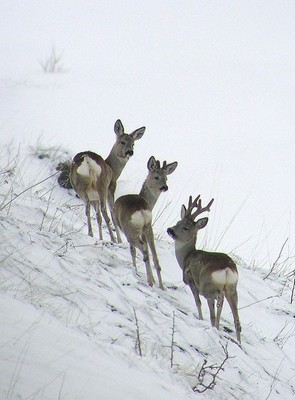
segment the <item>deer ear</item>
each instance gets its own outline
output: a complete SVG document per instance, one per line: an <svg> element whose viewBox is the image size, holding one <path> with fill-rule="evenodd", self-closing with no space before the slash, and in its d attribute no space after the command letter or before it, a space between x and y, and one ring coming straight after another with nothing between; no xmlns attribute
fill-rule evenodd
<svg viewBox="0 0 295 400"><path fill-rule="evenodd" d="M182 204L181 211L181 218L182 220L185 216L186 214L186 210L187 211L185 206L183 205Z"/></svg>
<svg viewBox="0 0 295 400"><path fill-rule="evenodd" d="M195 226L197 229L198 230L199 230L205 227L206 226L208 222L208 218L207 217L203 217L205 218L202 218L196 221Z"/></svg>
<svg viewBox="0 0 295 400"><path fill-rule="evenodd" d="M166 174L168 175L172 173L173 173L176 168L178 164L177 162L172 162L174 163L167 164L166 169Z"/></svg>
<svg viewBox="0 0 295 400"><path fill-rule="evenodd" d="M117 136L122 136L120 135L124 134L124 127L120 119L119 119L115 122L114 129L114 130Z"/></svg>
<svg viewBox="0 0 295 400"><path fill-rule="evenodd" d="M146 129L145 127L140 127L142 128L139 128L132 132L130 135L131 136L134 141L135 139L135 141L140 139L143 135Z"/></svg>
<svg viewBox="0 0 295 400"><path fill-rule="evenodd" d="M156 170L157 168L157 162L154 156L151 156L149 160L148 161L147 166L148 170L152 172Z"/></svg>

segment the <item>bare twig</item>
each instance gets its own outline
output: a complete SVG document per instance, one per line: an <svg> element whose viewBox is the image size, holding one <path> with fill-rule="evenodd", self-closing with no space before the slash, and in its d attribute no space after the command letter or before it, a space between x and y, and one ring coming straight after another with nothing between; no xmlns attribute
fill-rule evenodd
<svg viewBox="0 0 295 400"><path fill-rule="evenodd" d="M281 258L282 254L282 253L287 242L289 238L286 238L286 239L283 244L278 255L271 268L269 272L263 279L263 280L267 279L274 270L276 267L280 258Z"/></svg>
<svg viewBox="0 0 295 400"><path fill-rule="evenodd" d="M133 308L135 320L136 326L136 343L135 347L138 351L139 355L142 357L141 341L140 336L139 326L136 312L134 308Z"/></svg>
<svg viewBox="0 0 295 400"><path fill-rule="evenodd" d="M290 303L293 304L294 293L295 289L295 272L293 272L294 276L293 280L293 284L291 292L291 296Z"/></svg>
<svg viewBox="0 0 295 400"><path fill-rule="evenodd" d="M171 344L170 362L170 366L171 368L173 367L174 355L174 343L175 327L175 311L173 311L172 327Z"/></svg>
<svg viewBox="0 0 295 400"><path fill-rule="evenodd" d="M204 393L205 391L214 389L214 388L216 384L216 380L219 373L224 370L224 365L226 362L230 357L228 353L228 346L227 342L225 346L221 344L225 356L224 359L220 365L214 365L216 364L208 365L207 366L207 361L205 358L204 360L200 370L197 378L198 378L199 383L197 385L193 387L193 391L199 393ZM210 379L208 383L204 383L206 377L207 379L209 376L209 380Z"/></svg>
<svg viewBox="0 0 295 400"><path fill-rule="evenodd" d="M267 300L270 299L274 298L279 297L279 294L271 296L270 296L266 298L259 300L258 300L243 307L239 307L239 310L244 309L256 304Z"/></svg>
<svg viewBox="0 0 295 400"><path fill-rule="evenodd" d="M58 171L44 179L33 185L27 188L21 192L17 195L13 196L15 197L13 198L1 207L0 211L1 211L6 207L9 205L15 200L26 192L42 183L51 178L57 174L58 174Z"/></svg>
<svg viewBox="0 0 295 400"><path fill-rule="evenodd" d="M62 54L57 54L55 49L53 45L50 55L44 62L39 62L42 68L45 73L57 73L66 72L61 64L61 62Z"/></svg>
<svg viewBox="0 0 295 400"><path fill-rule="evenodd" d="M52 197L53 189L55 188L52 188L50 192L50 194L48 198L47 203L46 209L43 213L43 215L40 227L40 231L42 231L45 218L49 209L51 197Z"/></svg>

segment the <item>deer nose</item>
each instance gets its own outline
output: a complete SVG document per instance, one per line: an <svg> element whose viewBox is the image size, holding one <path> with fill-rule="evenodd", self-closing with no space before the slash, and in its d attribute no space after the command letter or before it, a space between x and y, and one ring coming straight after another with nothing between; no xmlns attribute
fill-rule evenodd
<svg viewBox="0 0 295 400"><path fill-rule="evenodd" d="M168 190L168 186L167 185L163 185L160 189L160 191L164 192Z"/></svg>
<svg viewBox="0 0 295 400"><path fill-rule="evenodd" d="M173 238L175 237L175 234L172 228L168 228L167 231L168 235Z"/></svg>
<svg viewBox="0 0 295 400"><path fill-rule="evenodd" d="M126 150L126 155L132 156L134 154L133 150L128 150L127 152Z"/></svg>

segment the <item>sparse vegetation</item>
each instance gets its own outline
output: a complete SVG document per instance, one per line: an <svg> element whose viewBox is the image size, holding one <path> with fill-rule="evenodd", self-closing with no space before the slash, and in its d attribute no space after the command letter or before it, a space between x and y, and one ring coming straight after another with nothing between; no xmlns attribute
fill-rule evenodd
<svg viewBox="0 0 295 400"><path fill-rule="evenodd" d="M62 60L63 54L57 52L54 46L53 45L50 53L46 59L40 62L39 63L43 71L43 72L52 74L57 73L62 73L67 72L62 63Z"/></svg>
<svg viewBox="0 0 295 400"><path fill-rule="evenodd" d="M194 304L187 302L191 297L182 283L175 283L172 290L171 285L161 294L156 290L150 290L145 284L141 264L136 275L130 268L127 246L102 242L95 242L80 231L85 230L83 206L78 204L72 192L61 190L56 181L56 166L60 160L67 158L67 154L55 148L45 148L38 144L38 148L31 148L25 163L21 151L17 150L17 155L10 154L0 172L1 189L2 203L0 221L5 238L9 236L9 242L0 248L2 290L20 299L33 304L61 320L64 324L97 343L110 344L116 349L123 347L130 366L137 362L133 357L140 358L143 363L156 365L155 369L172 367L171 373L177 375L197 394L213 392L218 397L224 385L228 385L228 399L235 398L236 386L230 386L227 375L236 370L243 373L236 358L249 358L249 346L256 346L256 339L260 346L272 344L281 356L287 351L294 338L293 317L291 310L285 310L284 324L272 334L262 336L254 326L246 326L245 352L233 339L233 334L224 326L224 332L218 333L209 328L209 323L198 321L194 316ZM251 307L253 313L261 307L272 312L284 312L273 303L280 300L278 276L283 277L279 263L284 261L285 246L273 263L275 267L264 281L268 284L276 284L276 292L259 297L260 292L244 300L238 311L246 314ZM252 357L250 363L254 363L262 380L271 377L270 394L274 391L284 375L279 366L272 372L263 362L263 367ZM8 389L11 400L15 396L19 382L22 378L22 365L30 347L21 348ZM284 293L292 291L291 302L294 294L294 270L288 272L284 269ZM67 376L64 371L60 376L61 384L56 394L63 399L67 390ZM171 267L170 260L163 259L163 270ZM249 369L243 378L249 385L251 373ZM111 309L104 301L112 295ZM38 396L43 388L31 392ZM253 329L257 338L250 337ZM9 210L9 218L2 216ZM227 315L221 325L228 321ZM32 170L32 162L37 167Z"/></svg>

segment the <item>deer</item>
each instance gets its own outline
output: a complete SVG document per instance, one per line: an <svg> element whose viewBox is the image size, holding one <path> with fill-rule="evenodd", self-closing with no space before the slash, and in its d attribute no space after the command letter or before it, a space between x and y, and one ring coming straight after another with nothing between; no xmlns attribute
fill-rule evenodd
<svg viewBox="0 0 295 400"><path fill-rule="evenodd" d="M150 264L149 249L150 249L157 274L160 289L164 289L161 273L161 269L156 250L152 225L152 211L161 193L168 191L167 180L167 175L173 173L179 163L175 162L168 164L165 160L161 168L160 162L152 155L148 161L147 166L148 170L148 174L143 184L139 194L129 194L121 196L115 201L114 210L115 220L129 242L132 261L135 271L137 271L136 260L136 248L139 249L143 256L143 260L145 264L147 277L147 284L152 287L155 282Z"/></svg>
<svg viewBox="0 0 295 400"><path fill-rule="evenodd" d="M195 246L198 231L206 226L208 222L208 218L206 217L195 220L197 216L204 212L209 212L214 199L213 199L203 208L200 195L192 202L192 196L189 197L188 208L182 205L181 210L181 218L176 225L167 229L168 235L174 240L175 246L175 254L179 265L183 272L183 281L190 287L197 307L199 319L203 320L200 295L206 298L209 308L211 325L219 329L221 313L225 296L228 302L233 315L237 341L241 343L241 326L238 313L238 296L237 292L238 274L237 266L231 258L225 253L211 252L196 249ZM215 313L215 302L217 306L217 313Z"/></svg>
<svg viewBox="0 0 295 400"><path fill-rule="evenodd" d="M112 242L116 242L112 229L109 216L107 210L107 202L109 206L114 226L116 231L117 241L121 243L121 238L119 230L115 222L113 212L115 191L117 181L130 157L134 154L134 142L140 139L143 135L145 131L145 127L138 128L129 134L125 133L123 124L119 118L115 123L114 128L116 136L116 141L111 150L108 156L105 160L99 155L91 151L86 151L76 154L72 161L70 168L70 181L75 191L85 204L85 212L87 219L88 231L88 235L93 237L90 213L91 205L95 209L99 232L99 240L103 240L102 225L102 215L105 222Z"/></svg>

